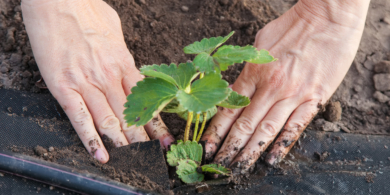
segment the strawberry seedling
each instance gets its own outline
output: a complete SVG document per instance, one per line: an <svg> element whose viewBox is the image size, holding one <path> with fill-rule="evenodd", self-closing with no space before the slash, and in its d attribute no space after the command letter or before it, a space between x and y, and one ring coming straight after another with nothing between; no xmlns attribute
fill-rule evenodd
<svg viewBox="0 0 390 195"><path fill-rule="evenodd" d="M203 147L198 143L202 135L206 123L217 111L217 106L233 109L241 108L247 106L250 102L249 98L231 90L228 86L228 82L222 79L221 71L226 71L232 64L247 62L257 64L265 64L276 60L265 50L258 51L255 47L249 45L244 47L238 46L226 45L220 46L232 36L234 32L232 32L225 37L218 37L206 38L185 47L183 51L187 54L196 54L193 62L181 63L177 66L176 64L148 65L141 67L141 74L148 76L131 89L131 93L127 98L128 102L125 105L125 118L129 126L133 125L142 126L146 124L160 112L176 113L187 121L185 129L184 140L179 140L176 145L171 145L171 149L167 153L167 160L170 166L177 166L176 172L183 182L188 183L201 182L204 178L203 172L230 176L231 170L215 163L201 166ZM190 126L195 122L194 133L191 142L189 138ZM200 129L198 134L199 123L202 123Z"/></svg>

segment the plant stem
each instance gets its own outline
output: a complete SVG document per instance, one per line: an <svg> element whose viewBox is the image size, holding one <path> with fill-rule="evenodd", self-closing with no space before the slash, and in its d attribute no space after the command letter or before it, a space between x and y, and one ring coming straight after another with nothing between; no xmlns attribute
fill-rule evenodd
<svg viewBox="0 0 390 195"><path fill-rule="evenodd" d="M204 130L207 118L207 112L203 112L203 119L201 128L196 141L199 142L201 138L202 134Z"/></svg>
<svg viewBox="0 0 390 195"><path fill-rule="evenodd" d="M193 141L196 141L198 131L200 116L200 114L197 114L196 116L195 129L194 127Z"/></svg>
<svg viewBox="0 0 390 195"><path fill-rule="evenodd" d="M193 139L193 141L197 140L198 127L199 125L200 113L196 115L196 120L194 132ZM200 73L199 79L200 78L201 80L204 76L204 73ZM204 122L203 120L202 127L204 128L203 126ZM203 130L202 128L201 132Z"/></svg>
<svg viewBox="0 0 390 195"><path fill-rule="evenodd" d="M189 140L189 133L193 117L193 112L188 112L187 122L185 130L184 138L184 142L187 142L185 141Z"/></svg>

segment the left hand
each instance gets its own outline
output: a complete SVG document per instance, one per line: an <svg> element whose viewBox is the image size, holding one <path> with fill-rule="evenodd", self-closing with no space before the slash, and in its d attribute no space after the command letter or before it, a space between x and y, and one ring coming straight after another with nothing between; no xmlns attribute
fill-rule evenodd
<svg viewBox="0 0 390 195"><path fill-rule="evenodd" d="M225 141L214 158L214 163L230 166L234 173L244 173L264 152L280 133L265 160L269 165L274 165L281 161L299 138L300 135L318 111L329 99L343 79L349 68L355 56L362 34L369 1L361 0L354 2L334 0L320 1L301 0L296 5L283 15L260 30L256 37L255 46L259 49L266 49L279 60L270 64L259 65L247 63L241 74L233 85L232 89L243 95L251 97L251 104L243 109L234 109L220 108L210 124L201 140L207 141L206 148L206 159L211 160L225 137Z"/></svg>

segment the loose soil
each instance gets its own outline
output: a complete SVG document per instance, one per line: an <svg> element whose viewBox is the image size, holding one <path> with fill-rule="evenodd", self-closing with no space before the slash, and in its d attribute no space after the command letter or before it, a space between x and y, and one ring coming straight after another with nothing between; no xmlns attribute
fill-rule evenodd
<svg viewBox="0 0 390 195"><path fill-rule="evenodd" d="M106 0L116 10L121 18L123 31L126 43L135 60L137 68L145 64L177 63L184 62L194 56L183 55L182 48L191 43L206 37L226 35L233 30L237 32L227 44L242 45L252 44L257 31L291 7L297 1L293 0L277 0L272 1L264 0L212 0L208 1L186 0ZM308 128L320 131L326 131L365 134L390 135L390 89L385 88L389 82L384 75L390 74L390 69L376 64L386 64L390 59L390 19L388 14L390 10L390 4L385 0L372 0L370 7L362 40L353 64L342 83L330 100L331 104L316 116ZM0 45L0 87L8 89L24 90L36 93L49 93L40 75L38 67L34 59L21 16L20 0L0 0L0 37L2 41ZM121 166L115 167L98 163L86 152L83 146L79 144L68 148L57 148L52 152L47 152L49 157L41 156L41 150L35 153L32 148L17 151L24 151L30 155L37 155L48 160L69 166L80 167L83 162L86 167L96 167L103 170L114 170L115 174L108 171L106 176L144 189L161 190L160 186L152 182L139 173L124 172ZM182 139L185 121L171 114L161 114L171 133L178 139ZM232 85L243 68L244 63L229 68L222 76ZM267 172L260 159L256 165L254 173L258 174ZM318 151L318 157L321 161L326 158L323 151ZM179 181L171 180L172 187L177 187L181 185ZM293 160L286 160L285 164L294 168ZM64 162L57 160L66 158L77 161ZM280 174L284 174L284 169L280 168ZM367 182L372 182L373 178L368 178ZM185 5L189 10L181 8Z"/></svg>

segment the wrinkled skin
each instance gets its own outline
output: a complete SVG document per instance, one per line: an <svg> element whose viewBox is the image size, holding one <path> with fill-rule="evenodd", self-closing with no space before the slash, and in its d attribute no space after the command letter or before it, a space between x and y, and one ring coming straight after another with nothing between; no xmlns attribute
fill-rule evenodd
<svg viewBox="0 0 390 195"><path fill-rule="evenodd" d="M257 33L254 46L260 49L266 49L279 60L269 64L259 65L247 64L232 87L236 91L251 98L251 104L243 109L235 109L220 108L201 140L207 140L206 149L206 158L220 164L231 167L234 173L245 173L268 147L272 147L265 160L270 165L274 165L281 161L298 139L302 132L318 111L329 99L343 79L354 59L362 34L369 3L368 0L349 1L343 0L326 0L322 1L302 0L280 17L268 24ZM225 142L221 142L226 137ZM274 140L274 144L269 146Z"/></svg>
<svg viewBox="0 0 390 195"><path fill-rule="evenodd" d="M103 1L97 0L22 0L22 7L23 18L35 58L38 64L41 73L50 91L63 108L84 145L89 152L98 160L104 164L110 159L99 135L105 135L112 139L117 148L135 142L147 141L151 139L160 139L161 143L166 147L174 140L159 116L144 127L127 127L123 113L127 95L131 93L131 88L143 77L135 67L133 58L126 46L122 32L120 19L115 11Z"/></svg>

